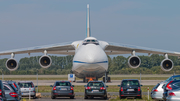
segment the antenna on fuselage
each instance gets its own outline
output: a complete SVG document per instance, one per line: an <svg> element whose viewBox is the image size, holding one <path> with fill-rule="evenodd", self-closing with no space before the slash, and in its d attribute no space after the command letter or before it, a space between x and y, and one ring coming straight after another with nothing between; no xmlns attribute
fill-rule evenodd
<svg viewBox="0 0 180 101"><path fill-rule="evenodd" d="M86 33L87 37L90 37L91 36L90 29L90 15L89 8L89 4L87 4L87 20L86 18L87 22L86 29Z"/></svg>

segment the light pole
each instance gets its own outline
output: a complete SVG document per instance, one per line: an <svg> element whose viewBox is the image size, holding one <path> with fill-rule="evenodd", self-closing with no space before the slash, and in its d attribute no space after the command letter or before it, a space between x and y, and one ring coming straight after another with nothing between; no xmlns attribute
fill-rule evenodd
<svg viewBox="0 0 180 101"><path fill-rule="evenodd" d="M37 94L38 92L38 68L37 70Z"/></svg>
<svg viewBox="0 0 180 101"><path fill-rule="evenodd" d="M3 69L2 70L2 82L4 80Z"/></svg>

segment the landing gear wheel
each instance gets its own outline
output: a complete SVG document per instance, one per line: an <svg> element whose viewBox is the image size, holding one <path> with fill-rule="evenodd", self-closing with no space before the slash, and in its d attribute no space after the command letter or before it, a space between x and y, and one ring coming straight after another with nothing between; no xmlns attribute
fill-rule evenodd
<svg viewBox="0 0 180 101"><path fill-rule="evenodd" d="M74 99L74 96L73 96L71 97L70 98L70 99Z"/></svg>
<svg viewBox="0 0 180 101"><path fill-rule="evenodd" d="M88 80L90 79L85 79L85 83L88 83Z"/></svg>
<svg viewBox="0 0 180 101"><path fill-rule="evenodd" d="M105 82L105 77L103 77L103 82Z"/></svg>
<svg viewBox="0 0 180 101"><path fill-rule="evenodd" d="M107 82L111 82L111 78L109 76L107 79Z"/></svg>

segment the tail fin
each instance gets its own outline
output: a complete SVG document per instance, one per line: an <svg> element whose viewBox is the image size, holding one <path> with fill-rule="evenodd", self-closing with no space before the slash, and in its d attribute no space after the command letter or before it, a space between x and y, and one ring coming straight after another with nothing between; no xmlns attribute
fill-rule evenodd
<svg viewBox="0 0 180 101"><path fill-rule="evenodd" d="M86 29L86 33L87 37L90 37L91 36L90 29L90 15L89 8L89 4L87 4L87 19L86 17L87 22Z"/></svg>

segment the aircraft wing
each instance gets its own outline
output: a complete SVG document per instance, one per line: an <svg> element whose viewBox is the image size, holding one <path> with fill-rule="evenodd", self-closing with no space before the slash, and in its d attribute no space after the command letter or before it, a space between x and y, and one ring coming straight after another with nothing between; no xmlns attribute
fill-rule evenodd
<svg viewBox="0 0 180 101"><path fill-rule="evenodd" d="M25 48L12 50L6 51L2 51L1 50L0 55L11 55L11 53L17 54L21 54L28 53L28 54L32 53L36 53L40 52L44 53L45 49L46 50L48 54L55 54L70 55L74 55L75 53L75 49L73 45L69 44L64 44L66 45L62 44L53 44L51 45L40 46Z"/></svg>
<svg viewBox="0 0 180 101"><path fill-rule="evenodd" d="M163 54L161 55L167 54L173 56L180 56L180 52L177 52L164 50L149 48L137 46L125 44L119 44L113 43L109 43L105 49L106 54L108 55L123 54L131 54L133 50L137 53L141 53L156 54Z"/></svg>

